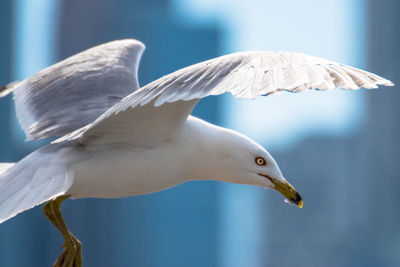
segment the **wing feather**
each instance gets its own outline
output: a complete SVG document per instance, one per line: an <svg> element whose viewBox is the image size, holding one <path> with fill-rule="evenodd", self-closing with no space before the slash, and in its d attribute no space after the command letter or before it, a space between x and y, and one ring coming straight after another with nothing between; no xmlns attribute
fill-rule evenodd
<svg viewBox="0 0 400 267"><path fill-rule="evenodd" d="M110 107L138 88L137 69L140 57L144 49L144 45L136 40L129 39L110 42L94 47L68 58L41 71L35 75L22 81L13 83L6 86L0 91L0 97L13 93L18 119L29 141L54 136L60 136L79 128L93 121Z"/></svg>
<svg viewBox="0 0 400 267"><path fill-rule="evenodd" d="M344 89L375 88L379 85L393 86L390 81L371 73L355 68L323 59L297 53L285 52L241 52L202 62L177 71L150 83L129 95L102 114L98 119L84 128L60 139L65 140L80 138L88 140L85 136L95 136L97 131L104 133L106 127L110 127L110 121L117 120L121 124L127 124L124 130L127 136L130 128L131 133L138 133L134 128L140 128L144 120L135 115L135 110L144 116L142 108L138 109L137 107L151 105L146 110L145 118L156 121L160 118L175 118L174 123L164 125L163 127L173 127L185 120L199 99L211 95L217 95L229 92L236 97L250 99L262 95L268 95L284 91L299 92L312 89L327 90L339 87ZM123 112L128 112L131 116L122 116ZM184 116L177 116L176 112L182 112ZM129 136L133 138L138 138L137 134ZM104 135L102 139L107 140L108 135ZM160 132L168 132L166 128ZM156 107L163 107L161 110ZM175 103L173 105L165 103Z"/></svg>

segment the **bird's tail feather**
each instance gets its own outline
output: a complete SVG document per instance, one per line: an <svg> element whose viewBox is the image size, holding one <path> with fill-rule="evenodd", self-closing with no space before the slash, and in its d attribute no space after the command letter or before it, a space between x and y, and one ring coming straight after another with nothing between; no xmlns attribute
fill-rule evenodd
<svg viewBox="0 0 400 267"><path fill-rule="evenodd" d="M7 96L8 95L13 91L14 87L18 82L19 81L15 81L15 82L10 83L1 87L0 88L0 98L3 97Z"/></svg>
<svg viewBox="0 0 400 267"><path fill-rule="evenodd" d="M9 219L22 212L65 193L71 186L73 179L73 173L63 164L57 161L57 155L45 153L39 151L35 151L17 163L0 163L0 223Z"/></svg>

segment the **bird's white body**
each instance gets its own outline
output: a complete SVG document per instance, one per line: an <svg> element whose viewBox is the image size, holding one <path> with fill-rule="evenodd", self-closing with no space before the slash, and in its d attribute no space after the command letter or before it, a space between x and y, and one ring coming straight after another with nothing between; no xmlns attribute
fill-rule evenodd
<svg viewBox="0 0 400 267"><path fill-rule="evenodd" d="M257 148L258 145L240 134L230 130L213 125L195 117L190 116L179 134L175 134L175 138L164 141L154 146L139 146L126 143L122 145L95 145L84 147L73 148L67 157L73 160L69 165L74 174L74 181L71 187L66 193L73 198L84 198L88 197L105 198L116 198L150 193L163 190L189 180L211 180L232 181L240 183L242 179L241 173L234 173L229 166L229 154L234 152L235 148L230 146L237 140L242 139ZM280 172L273 175L279 179L284 180ZM270 182L264 178L265 187L270 186ZM260 153L265 149L259 147ZM255 180L253 184L260 184ZM271 165L276 164L271 161Z"/></svg>
<svg viewBox="0 0 400 267"><path fill-rule="evenodd" d="M302 206L301 198L292 186L286 182L275 161L267 151L251 139L233 131L213 125L191 116L191 111L202 97L230 92L236 97L248 99L284 91L299 92L311 89L327 90L339 87L346 89L376 88L380 85L393 85L390 81L371 73L338 63L302 54L287 52L241 52L205 61L174 72L140 88L137 78L137 69L145 45L136 40L119 40L94 47L62 61L26 79L6 86L0 90L0 97L13 93L18 119L29 140L62 136L50 144L35 151L17 163L0 164L0 223L28 209L62 195L69 195L73 198L96 197L106 198L123 197L159 191L188 180L200 180L209 179L274 188L296 205Z"/></svg>
<svg viewBox="0 0 400 267"><path fill-rule="evenodd" d="M192 140L186 132L190 132L191 123L188 123L181 135L176 138L166 141L160 143L155 146L145 146L141 147L133 144L126 143L123 145L94 145L78 150L75 149L74 154L84 154L83 158L70 164L70 168L74 171L75 176L73 186L66 192L73 198L93 197L114 198L144 194L162 190L180 183L189 178L190 165L195 159L196 155L191 152L196 152L196 148L190 146L190 141L195 141L196 135L192 135Z"/></svg>
<svg viewBox="0 0 400 267"><path fill-rule="evenodd" d="M84 198L88 197L105 198L116 198L144 194L162 190L180 183L184 181L185 170L181 167L187 166L186 162L180 160L174 156L171 151L176 150L176 147L180 146L180 142L164 143L156 148L142 148L128 145L124 146L106 147L95 147L96 154L88 155L81 160L76 162L71 163L70 167L74 172L74 181L71 187L66 193L73 198ZM74 150L74 153L78 154L83 152ZM182 153L176 155L180 157Z"/></svg>

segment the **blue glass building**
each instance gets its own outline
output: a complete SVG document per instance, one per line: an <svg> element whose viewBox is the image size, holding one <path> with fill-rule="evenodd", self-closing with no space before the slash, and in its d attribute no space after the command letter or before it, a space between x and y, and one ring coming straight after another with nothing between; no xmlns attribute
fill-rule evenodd
<svg viewBox="0 0 400 267"><path fill-rule="evenodd" d="M352 132L339 136L319 131L310 131L305 138L283 149L272 151L284 173L302 193L306 203L302 211L285 205L278 194L251 187L213 182L192 182L155 194L115 200L87 199L66 202L63 206L63 213L71 230L83 243L84 266L317 266L396 266L400 264L400 234L397 226L400 216L397 206L397 192L400 185L400 167L397 163L399 146L399 93L397 88L387 88L362 94L364 108L362 118ZM229 27L218 19L212 19L190 23L173 9L182 2L162 0L140 1L75 0L59 1L50 8L40 1L47 11L41 16L50 16L51 26L45 34L35 22L40 16L39 4L28 29L23 30L18 26L33 10L24 6L25 1L4 0L0 4L0 59L0 85L27 75L18 71L22 62L37 62L38 58L47 58L50 64L97 44L121 38L135 38L144 42L147 46L138 72L141 85L190 64L221 55L227 48L223 49ZM49 266L61 251L62 238L37 207L22 214L0 225L0 266ZM365 67L394 81L399 77L399 39L397 8L400 4L393 0L377 1L349 1L366 10L366 16L358 21L366 33L365 56ZM12 106L11 97L0 100L0 162L17 161L40 144L24 145ZM227 114L232 107L227 97L210 97L201 101L194 111L195 115L214 123L230 126ZM47 38L51 49L38 49L21 36L32 36ZM305 9L325 10L323 6L318 7L305 2ZM287 6L288 14L295 16L298 12ZM265 35L269 27L280 27L276 25L265 25ZM27 49L32 54L23 54L20 49ZM295 28L295 23L282 15ZM349 40L333 40L339 44ZM266 12L282 12L282 10L267 10ZM186 16L195 16L196 10Z"/></svg>

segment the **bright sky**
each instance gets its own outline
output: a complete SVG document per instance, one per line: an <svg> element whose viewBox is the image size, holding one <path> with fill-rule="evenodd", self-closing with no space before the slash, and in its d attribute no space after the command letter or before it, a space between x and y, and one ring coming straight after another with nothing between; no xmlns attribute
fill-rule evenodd
<svg viewBox="0 0 400 267"><path fill-rule="evenodd" d="M47 0L37 0L33 1L25 0L15 0L13 10L17 13L13 15L15 28L14 43L16 48L14 54L14 73L15 79L22 79L30 76L53 63L54 55L54 45L53 47L55 29L57 24L56 16L57 14L57 1Z"/></svg>

